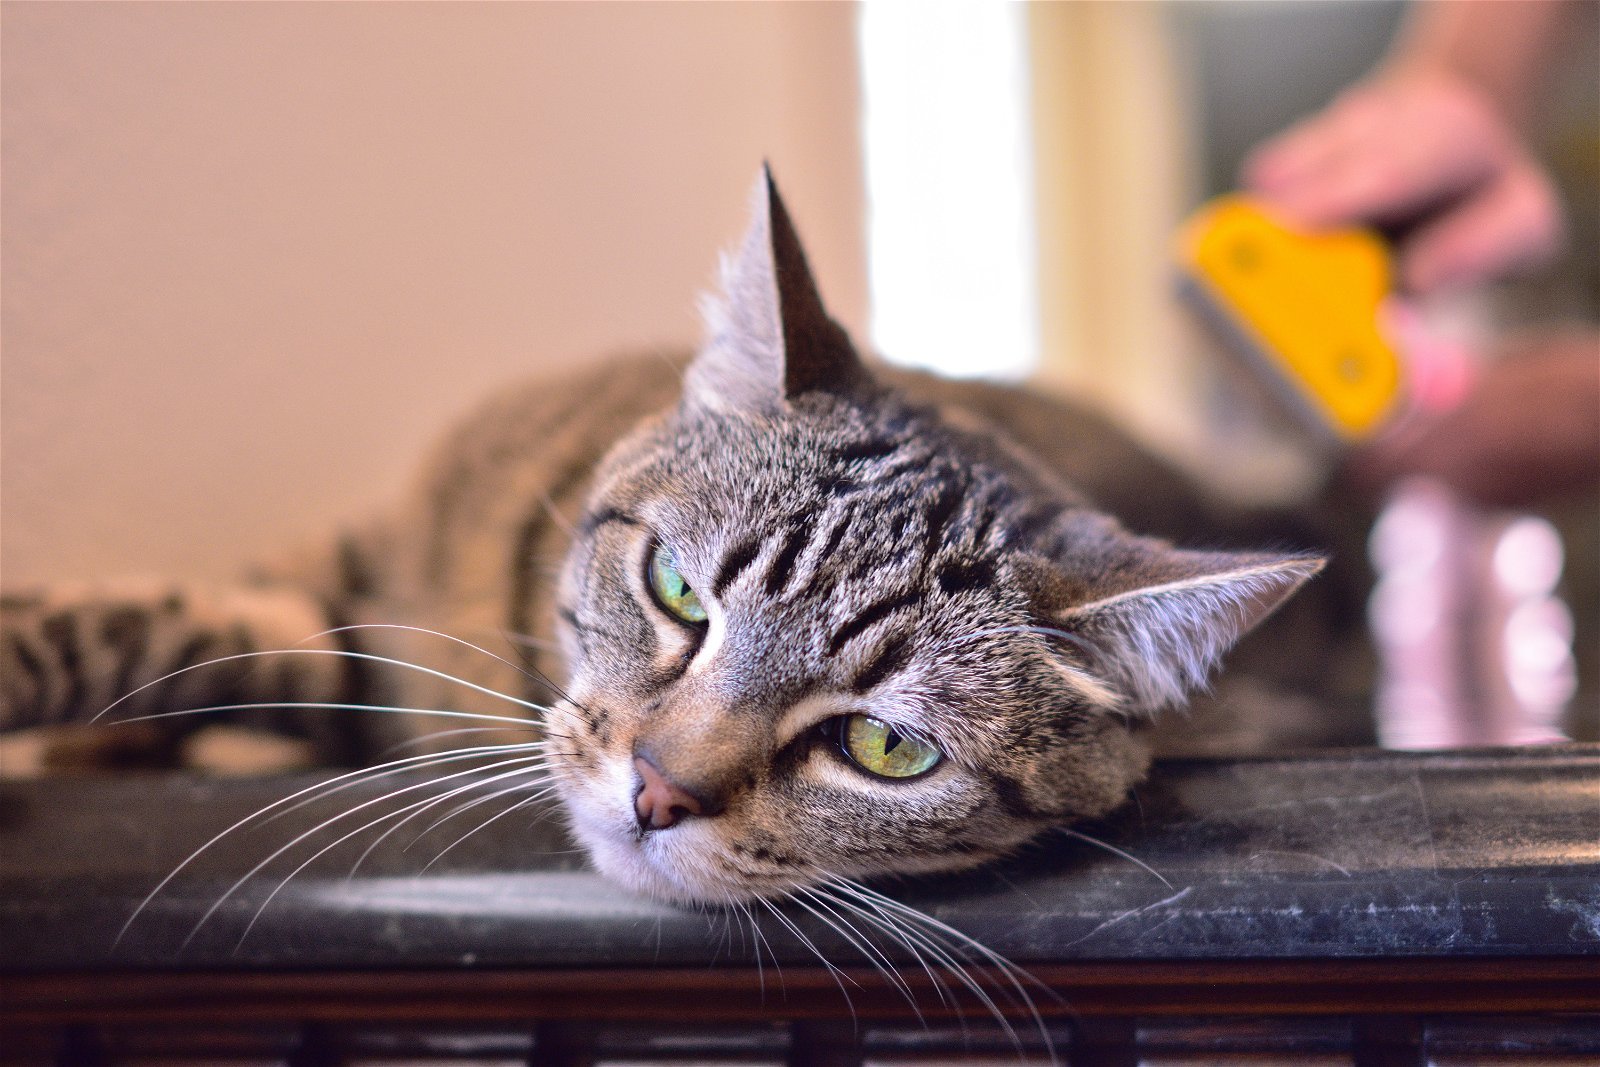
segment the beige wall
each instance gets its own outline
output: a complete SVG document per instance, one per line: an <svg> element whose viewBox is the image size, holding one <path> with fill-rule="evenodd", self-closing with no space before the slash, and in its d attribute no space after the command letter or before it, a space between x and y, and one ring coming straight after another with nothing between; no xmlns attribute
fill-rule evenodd
<svg viewBox="0 0 1600 1067"><path fill-rule="evenodd" d="M853 5L839 4L506 5L150 4L7 3L3 10L3 267L0 575L9 586L39 579L145 573L226 576L239 561L360 514L398 490L424 442L494 382L629 346L689 343L698 331L693 302L742 224L745 195L763 156L773 161L831 304L855 331L866 323Z"/></svg>

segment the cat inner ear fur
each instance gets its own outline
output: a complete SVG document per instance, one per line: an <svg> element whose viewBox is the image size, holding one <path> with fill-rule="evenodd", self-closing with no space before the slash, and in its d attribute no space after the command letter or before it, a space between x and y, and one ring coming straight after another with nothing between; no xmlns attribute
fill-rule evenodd
<svg viewBox="0 0 1600 1067"><path fill-rule="evenodd" d="M1089 659L1088 668L1112 686L1121 699L1122 710L1151 714L1182 702L1203 685L1223 654L1241 637L1269 615L1325 564L1321 558L1165 551L1157 577L1124 591L1107 594L1057 612L1055 622L1081 639L1078 646Z"/></svg>
<svg viewBox="0 0 1600 1067"><path fill-rule="evenodd" d="M752 196L752 221L739 248L722 262L722 294L706 301L707 339L687 375L685 395L687 403L715 410L772 410L808 391L847 394L869 381L846 331L828 316L808 266L805 254L767 167L763 166Z"/></svg>

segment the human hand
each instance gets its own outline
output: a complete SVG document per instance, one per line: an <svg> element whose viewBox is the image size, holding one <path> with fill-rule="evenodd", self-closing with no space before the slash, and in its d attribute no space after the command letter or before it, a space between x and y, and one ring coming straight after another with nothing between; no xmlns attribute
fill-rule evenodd
<svg viewBox="0 0 1600 1067"><path fill-rule="evenodd" d="M1563 228L1560 207L1548 177L1501 114L1470 83L1441 70L1413 67L1392 70L1351 88L1321 112L1257 148L1241 168L1245 186L1292 221L1313 228L1360 222L1410 226L1396 248L1400 278L1406 289L1421 293L1480 283L1548 259L1559 246Z"/></svg>
<svg viewBox="0 0 1600 1067"><path fill-rule="evenodd" d="M1526 337L1489 365L1457 405L1437 414L1424 414L1349 456L1345 473L1356 485L1378 492L1404 476L1421 475L1441 480L1479 502L1494 507L1520 508L1568 493L1593 492L1600 483L1600 334L1585 329Z"/></svg>

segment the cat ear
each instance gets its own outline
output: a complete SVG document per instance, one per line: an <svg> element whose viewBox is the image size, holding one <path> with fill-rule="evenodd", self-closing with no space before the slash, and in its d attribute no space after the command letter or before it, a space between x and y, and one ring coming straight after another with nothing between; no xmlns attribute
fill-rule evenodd
<svg viewBox="0 0 1600 1067"><path fill-rule="evenodd" d="M1056 622L1079 638L1078 647L1089 659L1088 667L1114 688L1128 710L1152 713L1180 702L1203 685L1223 654L1241 637L1269 615L1326 563L1318 557L1283 557L1166 551L1156 574L1135 587L1068 608L1056 615Z"/></svg>
<svg viewBox="0 0 1600 1067"><path fill-rule="evenodd" d="M768 169L764 164L752 195L753 219L739 249L722 263L722 294L706 302L707 339L688 373L685 396L692 403L716 409L769 409L810 390L844 393L868 379L845 330L829 318L807 264L805 254Z"/></svg>

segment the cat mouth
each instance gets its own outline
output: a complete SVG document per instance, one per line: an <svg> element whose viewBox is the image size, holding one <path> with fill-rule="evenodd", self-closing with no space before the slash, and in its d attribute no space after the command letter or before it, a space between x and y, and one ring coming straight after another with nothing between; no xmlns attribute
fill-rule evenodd
<svg viewBox="0 0 1600 1067"><path fill-rule="evenodd" d="M680 904L723 905L740 903L779 892L784 886L746 879L725 870L718 859L725 848L708 827L691 823L663 830L640 832L635 828L625 832L587 827L580 822L574 825L580 841L596 868L613 882L650 897Z"/></svg>
<svg viewBox="0 0 1600 1067"><path fill-rule="evenodd" d="M683 905L732 905L784 894L798 883L792 871L765 877L758 873L729 870L725 861L729 850L721 829L706 819L692 819L665 829L642 830L630 806L614 805L615 811L593 802L573 804L569 795L567 807L570 830L592 864L605 878L628 890L658 900Z"/></svg>

